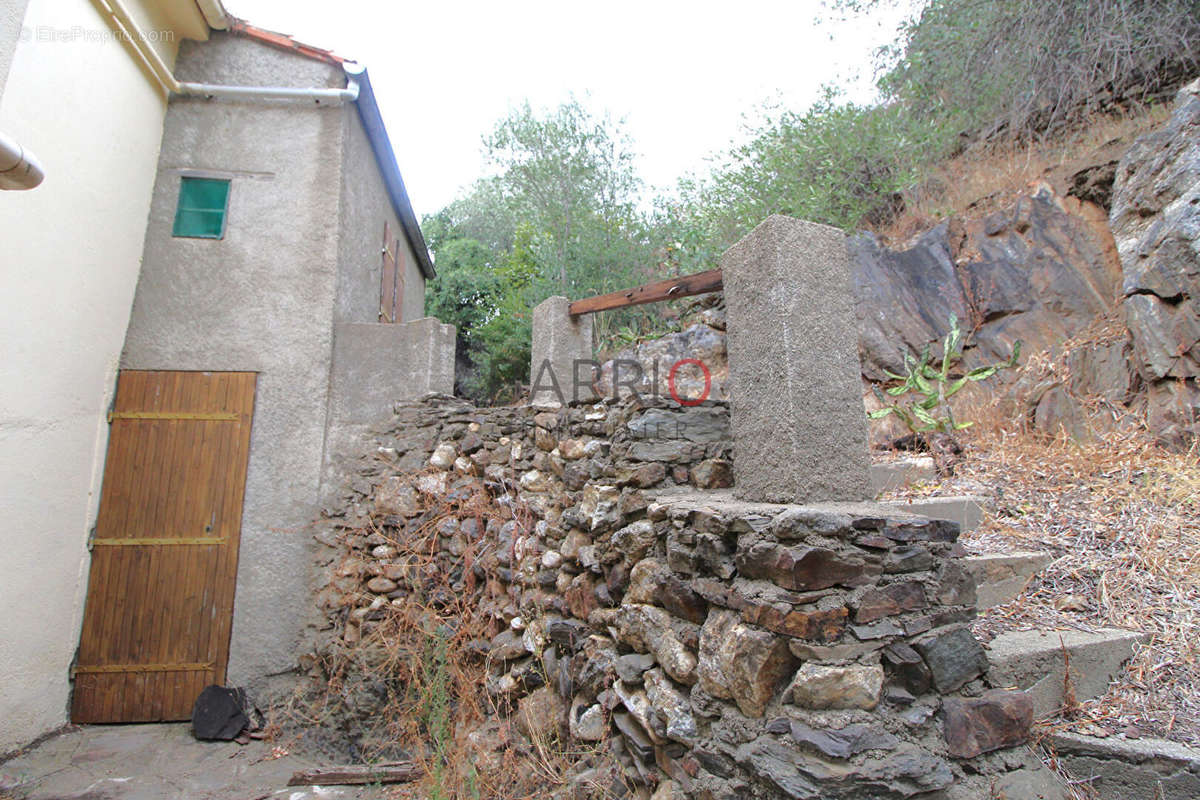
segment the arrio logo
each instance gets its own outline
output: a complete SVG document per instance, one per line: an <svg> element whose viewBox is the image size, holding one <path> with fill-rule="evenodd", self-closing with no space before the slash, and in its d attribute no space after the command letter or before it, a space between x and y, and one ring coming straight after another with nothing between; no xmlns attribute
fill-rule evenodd
<svg viewBox="0 0 1200 800"><path fill-rule="evenodd" d="M667 387L671 398L682 406L697 406L709 398L712 386L712 378L708 367L698 359L688 358L675 361L670 367L667 374ZM636 399L641 399L643 392L638 390L647 374L641 362L629 359L613 359L612 364L612 400L619 400L620 388L625 388ZM581 389L586 388L588 398L601 395L597 388L601 371L601 363L590 359L577 359L573 361L570 379L571 394L570 402L581 401ZM562 389L562 383L549 360L545 358L539 367L531 388L531 393L534 397L544 393L550 393L564 406L568 401ZM677 380L681 370L697 370L704 380L703 390L695 397L682 397L677 388ZM660 365L657 359L652 363L648 394L655 398L659 398Z"/></svg>

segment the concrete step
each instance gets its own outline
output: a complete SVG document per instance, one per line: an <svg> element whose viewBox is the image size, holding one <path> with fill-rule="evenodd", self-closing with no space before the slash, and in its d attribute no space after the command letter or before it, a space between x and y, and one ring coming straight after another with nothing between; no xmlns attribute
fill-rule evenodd
<svg viewBox="0 0 1200 800"><path fill-rule="evenodd" d="M1132 657L1135 643L1144 638L1145 634L1116 629L1103 629L1094 633L1070 630L1056 631L1020 631L1001 634L988 645L990 666L986 680L995 688L1018 688L1026 690L1033 698L1035 718L1041 718L1052 714L1063 706L1065 663L1069 663L1071 684L1077 701L1083 701L1103 694L1128 660Z"/></svg>
<svg viewBox="0 0 1200 800"><path fill-rule="evenodd" d="M1085 782L1095 790L1100 800L1194 800L1200 796L1200 750L1173 742L1156 739L1099 738L1070 733L1058 733L1050 736L1048 742L1073 780Z"/></svg>
<svg viewBox="0 0 1200 800"><path fill-rule="evenodd" d="M892 500L885 504L902 511L935 519L941 519L959 522L962 534L975 530L982 520L983 514L982 505L988 498L972 495L958 496L934 497Z"/></svg>
<svg viewBox="0 0 1200 800"><path fill-rule="evenodd" d="M963 557L959 563L974 577L977 588L977 607L982 610L1006 603L1016 598L1026 587L1034 576L1047 566L1054 558L1048 553L1029 551L1000 554L988 554Z"/></svg>
<svg viewBox="0 0 1200 800"><path fill-rule="evenodd" d="M923 481L935 480L937 476L934 460L927 456L910 456L870 465L871 490L873 498L886 491L895 491Z"/></svg>

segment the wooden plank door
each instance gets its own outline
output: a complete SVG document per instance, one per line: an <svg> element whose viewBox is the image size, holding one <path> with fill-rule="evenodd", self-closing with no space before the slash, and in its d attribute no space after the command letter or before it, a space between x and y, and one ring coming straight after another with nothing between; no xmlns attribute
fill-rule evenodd
<svg viewBox="0 0 1200 800"><path fill-rule="evenodd" d="M71 721L80 723L188 720L196 697L205 686L225 681L256 376L252 373L227 373L124 371L119 375L95 534L81 637L74 673Z"/></svg>
<svg viewBox="0 0 1200 800"><path fill-rule="evenodd" d="M389 323L400 322L402 317L405 262L399 239L392 238L389 224L385 220L382 249L381 285L379 321Z"/></svg>

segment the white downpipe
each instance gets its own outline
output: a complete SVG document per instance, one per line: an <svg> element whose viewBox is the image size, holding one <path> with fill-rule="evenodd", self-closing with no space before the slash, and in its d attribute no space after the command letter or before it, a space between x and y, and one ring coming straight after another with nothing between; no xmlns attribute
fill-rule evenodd
<svg viewBox="0 0 1200 800"><path fill-rule="evenodd" d="M35 157L16 142L0 132L0 190L20 190L31 189L39 185L44 180L44 170Z"/></svg>
<svg viewBox="0 0 1200 800"><path fill-rule="evenodd" d="M345 89L321 88L257 87L229 86L177 81L169 67L149 44L121 0L97 0L114 23L119 27L147 67L166 91L173 94L228 99L303 99L354 102L358 96L358 85L352 79Z"/></svg>

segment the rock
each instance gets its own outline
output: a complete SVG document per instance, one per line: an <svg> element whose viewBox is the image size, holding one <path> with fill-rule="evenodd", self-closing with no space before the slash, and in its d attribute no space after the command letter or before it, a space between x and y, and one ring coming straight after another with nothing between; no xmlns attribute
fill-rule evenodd
<svg viewBox="0 0 1200 800"><path fill-rule="evenodd" d="M491 639L489 650L489 656L500 661L510 661L527 656L529 652L526 648L522 636L510 629L505 629Z"/></svg>
<svg viewBox="0 0 1200 800"><path fill-rule="evenodd" d="M747 547L740 542L735 561L740 574L746 577L772 580L780 586L791 590L814 590L840 585L854 586L865 582L872 573L878 574L878 568L871 569L861 557L821 547L798 546L788 547L750 537Z"/></svg>
<svg viewBox="0 0 1200 800"><path fill-rule="evenodd" d="M616 672L619 678L626 683L633 684L642 683L642 674L655 665L654 657L650 654L638 653L631 653L619 657L616 661Z"/></svg>
<svg viewBox="0 0 1200 800"><path fill-rule="evenodd" d="M558 442L558 448L560 456L565 460L569 461L573 461L581 459L587 455L584 442L576 439L564 439Z"/></svg>
<svg viewBox="0 0 1200 800"><path fill-rule="evenodd" d="M643 689L629 686L618 680L612 685L612 690L625 708L646 734L651 742L656 745L665 744L665 722L659 718L651 705L646 693Z"/></svg>
<svg viewBox="0 0 1200 800"><path fill-rule="evenodd" d="M519 700L516 721L518 729L533 742L544 742L555 737L563 737L567 731L567 706L553 686L542 686Z"/></svg>
<svg viewBox="0 0 1200 800"><path fill-rule="evenodd" d="M620 521L620 514L617 507L621 492L614 486L597 484L589 484L584 487L580 504L580 511L592 532L605 530L614 526Z"/></svg>
<svg viewBox="0 0 1200 800"><path fill-rule="evenodd" d="M441 443L434 451L429 460L430 465L440 470L447 471L451 469L457 456L457 452L453 443Z"/></svg>
<svg viewBox="0 0 1200 800"><path fill-rule="evenodd" d="M737 613L723 609L712 609L701 631L698 673L701 687L713 697L734 700L743 714L752 717L761 717L776 688L790 672L794 663L785 638L753 628L741 622Z"/></svg>
<svg viewBox="0 0 1200 800"><path fill-rule="evenodd" d="M663 464L655 462L650 462L639 466L630 473L628 479L632 484L641 488L650 488L659 484L666 478L666 469Z"/></svg>
<svg viewBox="0 0 1200 800"><path fill-rule="evenodd" d="M692 482L700 489L710 489L727 488L733 486L734 480L732 462L725 459L707 459L694 466L691 471Z"/></svg>
<svg viewBox="0 0 1200 800"><path fill-rule="evenodd" d="M650 800L687 800L687 796L673 780L666 780L661 782L650 798Z"/></svg>
<svg viewBox="0 0 1200 800"><path fill-rule="evenodd" d="M883 650L883 658L888 667L888 671L896 677L910 693L916 696L922 695L929 691L932 681L931 672L918 652L905 642L895 642Z"/></svg>
<svg viewBox="0 0 1200 800"><path fill-rule="evenodd" d="M1200 81L1194 81L1179 91L1170 120L1157 130L1138 138L1119 162L1114 185L1110 224L1123 267L1123 305L1138 370L1150 386L1147 422L1172 447L1185 446L1200 430L1195 416L1164 414L1173 404L1195 409L1199 404L1186 397L1196 391L1195 377L1200 375L1200 139L1194 134L1200 122Z"/></svg>
<svg viewBox="0 0 1200 800"><path fill-rule="evenodd" d="M541 561L542 567L546 569L556 569L562 564L563 558L561 553L555 550L549 550L542 554Z"/></svg>
<svg viewBox="0 0 1200 800"><path fill-rule="evenodd" d="M597 742L605 738L608 728L602 707L598 704L589 705L576 698L569 712L569 733L575 739L587 742Z"/></svg>
<svg viewBox="0 0 1200 800"><path fill-rule="evenodd" d="M923 584L915 581L890 584L880 588L867 590L859 598L854 620L859 623L868 623L884 617L923 608L928 605Z"/></svg>
<svg viewBox="0 0 1200 800"><path fill-rule="evenodd" d="M404 478L394 476L385 479L375 492L375 505L376 513L384 515L394 515L406 517L412 517L420 513L419 499L416 491Z"/></svg>
<svg viewBox="0 0 1200 800"><path fill-rule="evenodd" d="M913 647L922 657L929 669L933 685L939 692L946 693L957 690L969 681L983 674L989 666L986 653L969 628L963 625L939 630L921 637L913 642Z"/></svg>
<svg viewBox="0 0 1200 800"><path fill-rule="evenodd" d="M690 746L694 743L697 736L696 724L691 712L690 702L687 696L671 681L666 677L661 669L655 668L646 672L643 677L646 694L651 705L660 719L665 720L665 734L668 738Z"/></svg>
<svg viewBox="0 0 1200 800"><path fill-rule="evenodd" d="M1033 721L1033 701L1024 691L993 689L976 698L947 697L943 702L944 731L949 755L956 758L970 758L999 749L1019 745L1027 741Z"/></svg>
<svg viewBox="0 0 1200 800"><path fill-rule="evenodd" d="M897 738L881 728L859 723L853 723L841 728L831 728L815 729L798 720L783 718L772 722L768 729L775 728L787 733L798 743L808 746L830 757L846 759L868 750L887 750L895 748L900 742Z"/></svg>
<svg viewBox="0 0 1200 800"><path fill-rule="evenodd" d="M884 555L883 564L883 572L888 573L905 573L929 570L934 563L932 554L925 547L918 545L902 545L891 549Z"/></svg>
<svg viewBox="0 0 1200 800"><path fill-rule="evenodd" d="M367 588L372 592L379 594L386 594L395 590L399 587L394 581L382 576L377 576L368 581Z"/></svg>
<svg viewBox="0 0 1200 800"><path fill-rule="evenodd" d="M653 523L648 520L643 519L622 528L615 532L612 537L612 547L623 554L628 563L635 563L642 559L654 545L657 539Z"/></svg>
<svg viewBox="0 0 1200 800"><path fill-rule="evenodd" d="M627 602L651 604L661 606L677 616L698 624L703 623L707 616L708 604L689 585L680 579L663 564L655 559L640 560L630 571L630 584L626 596Z"/></svg>
<svg viewBox="0 0 1200 800"><path fill-rule="evenodd" d="M637 650L652 653L667 675L679 682L690 685L696 682L697 658L686 647L672 628L669 615L662 609L647 605L626 603L616 610L611 622L621 641Z"/></svg>
<svg viewBox="0 0 1200 800"><path fill-rule="evenodd" d="M883 681L883 669L878 666L828 666L806 663L797 671L786 693L797 705L814 709L855 709L872 710L878 705Z"/></svg>
<svg viewBox="0 0 1200 800"><path fill-rule="evenodd" d="M534 469L526 472L521 475L519 483L522 489L529 492L546 492L550 487L550 476L540 470Z"/></svg>
<svg viewBox="0 0 1200 800"><path fill-rule="evenodd" d="M454 460L453 465L454 471L462 475L471 476L475 476L482 473L476 462L467 456L460 456Z"/></svg>

